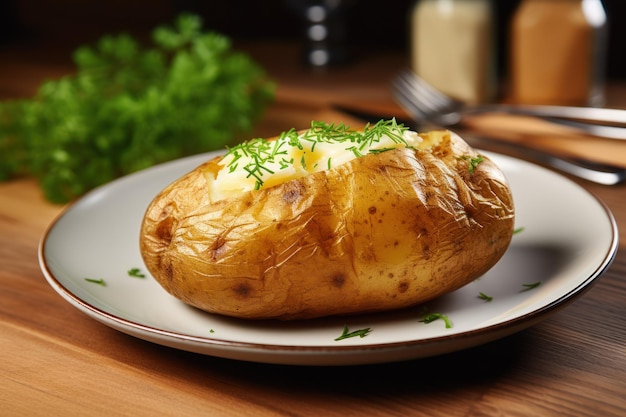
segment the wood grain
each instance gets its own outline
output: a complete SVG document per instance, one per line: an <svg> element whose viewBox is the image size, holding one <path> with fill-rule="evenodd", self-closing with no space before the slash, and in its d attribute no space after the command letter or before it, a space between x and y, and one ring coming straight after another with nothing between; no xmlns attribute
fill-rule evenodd
<svg viewBox="0 0 626 417"><path fill-rule="evenodd" d="M0 183L0 403L2 416L174 416L321 416L489 416L626 416L626 240L620 235L619 251L613 265L582 297L530 329L486 345L438 357L391 364L345 367L305 367L269 365L226 360L179 351L150 343L117 332L83 315L58 296L44 280L37 262L37 247L41 234L63 207L44 202L35 181L26 178ZM291 127L306 127L312 118L343 122L349 118L324 108L331 101L357 101L392 113L398 111L386 94L388 77L402 64L397 57L385 64L365 64L322 74L311 74L305 69L267 66L280 83L278 100L254 132L266 137ZM626 230L626 186L608 187L577 181L611 208L620 230ZM11 71L0 68L0 91L10 91L10 71L20 72L20 60L12 60ZM35 79L20 73L25 95L46 71L45 61L38 63ZM49 74L56 74L59 68L52 64ZM282 55L292 49L278 49Z"/></svg>

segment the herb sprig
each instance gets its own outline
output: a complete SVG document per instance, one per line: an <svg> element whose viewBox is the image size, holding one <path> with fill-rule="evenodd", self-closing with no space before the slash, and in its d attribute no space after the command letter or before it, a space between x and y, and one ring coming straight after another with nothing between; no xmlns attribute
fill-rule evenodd
<svg viewBox="0 0 626 417"><path fill-rule="evenodd" d="M537 281L539 282L524 284L522 284L522 287L524 287L522 291L526 291L534 289L540 286L542 282L541 281Z"/></svg>
<svg viewBox="0 0 626 417"><path fill-rule="evenodd" d="M431 313L425 312L423 318L419 321L428 324L433 322L437 320L443 320L445 324L445 328L453 328L452 323L448 316L440 313Z"/></svg>
<svg viewBox="0 0 626 417"><path fill-rule="evenodd" d="M343 340L345 339L354 337L358 337L362 338L366 336L371 332L371 328L365 328L357 330L350 332L350 331L347 325L344 325L343 331L341 335L333 340L338 341Z"/></svg>
<svg viewBox="0 0 626 417"><path fill-rule="evenodd" d="M142 273L140 269L136 267L130 268L127 272L129 276L139 278L145 278L146 276L146 275Z"/></svg>
<svg viewBox="0 0 626 417"><path fill-rule="evenodd" d="M107 285L106 284L105 280L101 278L97 279L91 278L84 278L85 281L103 286L103 287Z"/></svg>
<svg viewBox="0 0 626 417"><path fill-rule="evenodd" d="M486 294L482 292L481 291L477 297L479 297L478 298L487 302L489 302L493 301L493 297Z"/></svg>
<svg viewBox="0 0 626 417"><path fill-rule="evenodd" d="M485 160L484 156L480 155L478 155L474 157L468 155L464 155L459 158L463 160L469 161L469 163L468 170L470 174L474 173L474 172L478 165L484 161Z"/></svg>
<svg viewBox="0 0 626 417"><path fill-rule="evenodd" d="M128 34L102 37L96 45L79 47L74 54L76 74L45 82L32 100L14 100L0 103L0 180L22 175L31 175L38 179L47 200L59 203L67 202L95 187L123 175L175 158L222 148L250 130L274 97L275 87L262 69L245 54L234 51L228 38L215 32L202 32L202 20L197 15L181 14L173 27L161 26L152 31L153 46L145 47Z"/></svg>

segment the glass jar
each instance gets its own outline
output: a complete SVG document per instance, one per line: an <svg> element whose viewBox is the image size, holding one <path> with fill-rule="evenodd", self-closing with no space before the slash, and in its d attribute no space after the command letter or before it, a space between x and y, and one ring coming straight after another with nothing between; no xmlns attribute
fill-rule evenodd
<svg viewBox="0 0 626 417"><path fill-rule="evenodd" d="M523 0L514 15L511 27L511 101L522 104L570 105L584 105L599 106L604 103L604 85L606 58L607 28L607 18L601 0Z"/></svg>
<svg viewBox="0 0 626 417"><path fill-rule="evenodd" d="M495 93L495 55L493 22L494 16L491 0L418 0L411 11L411 66L418 75L438 89L458 99L474 104L493 100Z"/></svg>

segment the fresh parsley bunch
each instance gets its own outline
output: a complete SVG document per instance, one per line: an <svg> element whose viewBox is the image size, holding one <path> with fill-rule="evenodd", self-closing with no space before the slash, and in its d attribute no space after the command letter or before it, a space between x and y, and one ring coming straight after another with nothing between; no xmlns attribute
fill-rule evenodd
<svg viewBox="0 0 626 417"><path fill-rule="evenodd" d="M203 32L201 18L189 14L179 16L174 27L159 27L153 31L154 48L144 48L130 35L105 36L93 47L86 46L75 50L76 75L43 83L34 99L0 102L0 180L19 175L31 175L38 178L46 198L51 201L61 203L69 201L95 187L121 176L171 159L224 147L240 134L250 130L274 96L274 86L262 69L245 54L233 51L228 37L212 32Z"/></svg>

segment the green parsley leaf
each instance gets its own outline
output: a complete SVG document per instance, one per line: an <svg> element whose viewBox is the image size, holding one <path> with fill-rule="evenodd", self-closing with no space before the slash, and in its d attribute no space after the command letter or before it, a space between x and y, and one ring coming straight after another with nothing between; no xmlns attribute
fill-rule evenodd
<svg viewBox="0 0 626 417"><path fill-rule="evenodd" d="M359 336L358 337L362 338L366 336L371 332L371 328L366 328L357 330L350 332L348 326L346 325L345 324L342 334L338 337L333 340L338 341L345 339Z"/></svg>

